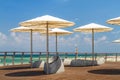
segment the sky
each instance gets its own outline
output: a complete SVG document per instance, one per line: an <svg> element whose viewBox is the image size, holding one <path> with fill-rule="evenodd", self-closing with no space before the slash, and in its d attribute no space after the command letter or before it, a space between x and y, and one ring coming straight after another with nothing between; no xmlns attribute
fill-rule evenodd
<svg viewBox="0 0 120 80"><path fill-rule="evenodd" d="M113 18L119 17L120 15L120 4L119 6L120 0L0 0L0 51L30 51L30 37L29 33L14 33L9 30L16 27L19 27L19 23L23 21L31 19L45 15L49 15L61 18L66 20L71 21L75 23L75 25L71 27L65 28L63 29L73 32L73 29L90 23L95 23L114 28L111 32L95 33L95 52L99 53L100 52L104 53L109 52L107 53L114 52L120 52L120 44L118 43L112 43L112 41L120 38L120 27L116 25L111 25L106 23L107 20ZM91 52L91 34L76 32L68 36L59 36L58 39L58 51L65 52L75 52L75 48L77 47L79 52ZM34 33L33 36L33 51L46 51L46 37L44 36L42 36L38 33ZM50 51L55 51L55 37L53 36L51 36L49 42Z"/></svg>

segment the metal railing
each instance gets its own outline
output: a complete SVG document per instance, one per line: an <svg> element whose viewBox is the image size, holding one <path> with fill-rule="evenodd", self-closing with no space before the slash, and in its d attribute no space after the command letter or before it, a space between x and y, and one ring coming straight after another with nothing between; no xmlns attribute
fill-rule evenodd
<svg viewBox="0 0 120 80"><path fill-rule="evenodd" d="M12 65L16 65L16 63L20 65L25 64L30 64L30 52L0 52L0 65L5 66ZM95 60L99 57L104 57L105 58L105 62L110 61L110 60L108 59L113 58L115 59L112 61L116 62L119 62L120 60L120 53L95 53L94 56ZM33 61L40 60L46 60L46 52L32 52L34 54L32 55ZM76 56L75 52L58 52L60 57L63 58L75 58L76 57L75 54ZM91 53L79 53L77 54L77 58L78 58L86 60L89 58L93 58L92 57ZM49 52L49 56L51 56L55 55L56 52Z"/></svg>

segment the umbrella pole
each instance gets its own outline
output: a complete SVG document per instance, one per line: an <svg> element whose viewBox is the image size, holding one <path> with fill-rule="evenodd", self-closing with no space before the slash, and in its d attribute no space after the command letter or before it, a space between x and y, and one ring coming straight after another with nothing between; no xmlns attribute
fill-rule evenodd
<svg viewBox="0 0 120 80"><path fill-rule="evenodd" d="M94 29L92 29L92 65L94 65Z"/></svg>
<svg viewBox="0 0 120 80"><path fill-rule="evenodd" d="M58 48L57 43L57 32L55 36L56 36L56 54L58 57L57 46Z"/></svg>
<svg viewBox="0 0 120 80"><path fill-rule="evenodd" d="M31 69L32 67L32 52L33 52L32 48L33 50L32 45L32 28L30 31L30 41L31 39L30 44L31 44L30 53L30 59Z"/></svg>
<svg viewBox="0 0 120 80"><path fill-rule="evenodd" d="M47 58L46 65L46 74L49 74L48 70L49 72L48 68L49 69L48 61L49 63L49 42L47 41L49 41L48 28L48 21L46 27L47 28L46 33L47 33L46 36L47 39L46 42L47 40L46 44L47 42L46 47L47 52L46 57Z"/></svg>

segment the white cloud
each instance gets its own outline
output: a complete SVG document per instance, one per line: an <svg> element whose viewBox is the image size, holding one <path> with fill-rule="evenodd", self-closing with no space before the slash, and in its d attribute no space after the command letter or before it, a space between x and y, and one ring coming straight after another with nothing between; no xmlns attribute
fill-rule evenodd
<svg viewBox="0 0 120 80"><path fill-rule="evenodd" d="M11 34L7 36L4 34L0 33L0 45L1 43L0 47L2 51L6 50L7 51L29 51L30 49L30 35L27 33L9 33Z"/></svg>
<svg viewBox="0 0 120 80"><path fill-rule="evenodd" d="M13 32L12 31L11 36L15 41L19 43L20 41L21 43L20 35L18 34L17 36L17 34Z"/></svg>
<svg viewBox="0 0 120 80"><path fill-rule="evenodd" d="M84 34L80 35L81 34L74 34L74 35L66 37L64 37L64 36L59 38L59 44L58 42L59 46L59 50L62 51L68 51L66 52L71 51L75 51L75 47L78 47L79 51L82 52L91 52L91 48L92 40L91 35L87 34L82 35ZM105 36L97 37L96 35L95 40L95 51L98 52L103 52L108 51L109 46L112 45L114 44L110 44L110 40L109 42L107 36Z"/></svg>
<svg viewBox="0 0 120 80"><path fill-rule="evenodd" d="M119 33L120 35L120 31L115 31L110 33L115 36L112 37L114 38L119 38L120 37Z"/></svg>
<svg viewBox="0 0 120 80"><path fill-rule="evenodd" d="M107 37L105 36L103 36L99 38L95 41L95 43L99 43L103 42L107 40Z"/></svg>
<svg viewBox="0 0 120 80"><path fill-rule="evenodd" d="M10 45L17 46L15 47L20 48L21 47L27 49L25 50L29 50L30 46L30 33L11 33L10 38L12 40L8 40L12 42ZM42 50L43 51L44 50L43 47L45 48L46 37L44 36L42 36L38 33L33 33L33 50L36 51L37 50L38 51ZM24 45L24 46L23 47L23 45Z"/></svg>
<svg viewBox="0 0 120 80"><path fill-rule="evenodd" d="M79 21L81 19L77 18L74 18L74 21Z"/></svg>
<svg viewBox="0 0 120 80"><path fill-rule="evenodd" d="M0 43L1 45L5 44L7 40L7 36L4 34L0 32Z"/></svg>
<svg viewBox="0 0 120 80"><path fill-rule="evenodd" d="M89 44L91 44L92 41L91 38L87 37L84 37L84 41Z"/></svg>
<svg viewBox="0 0 120 80"><path fill-rule="evenodd" d="M75 51L75 47L78 47L79 51L82 52L91 52L91 35L87 34L76 33L68 36L59 36L58 39L58 51L67 52L71 51L69 52ZM11 51L29 51L30 49L30 34L28 33L10 33L10 35L6 36L5 34L1 33L0 34L0 45L1 43L0 47L2 50ZM99 51L104 52L105 50L108 51L110 47L111 50L113 46L115 49L115 44L110 43L110 40L109 42L107 36L105 36L97 37L96 35L95 40L95 51L99 52L101 52ZM33 36L33 50L36 51L46 51L46 36L42 36L38 33L34 33ZM49 50L51 51L55 51L55 39L54 35L52 38L50 35L49 42Z"/></svg>
<svg viewBox="0 0 120 80"><path fill-rule="evenodd" d="M120 31L113 31L115 32L110 32L113 34L120 34Z"/></svg>
<svg viewBox="0 0 120 80"><path fill-rule="evenodd" d="M7 38L8 37L4 34L0 32L0 40L6 40Z"/></svg>

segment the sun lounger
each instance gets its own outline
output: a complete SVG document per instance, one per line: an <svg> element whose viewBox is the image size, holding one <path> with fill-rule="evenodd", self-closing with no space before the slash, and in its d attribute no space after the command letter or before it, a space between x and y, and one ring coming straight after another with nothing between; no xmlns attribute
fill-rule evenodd
<svg viewBox="0 0 120 80"><path fill-rule="evenodd" d="M83 60L79 59L73 60L71 62L71 66L89 66L96 65L100 65L105 63L105 59L103 58L99 58L93 61L91 60Z"/></svg>
<svg viewBox="0 0 120 80"><path fill-rule="evenodd" d="M97 60L97 65L100 65L105 63L105 58L102 57L100 58L95 59Z"/></svg>
<svg viewBox="0 0 120 80"><path fill-rule="evenodd" d="M66 58L62 60L64 65L67 66L71 65L71 63L72 59L71 59Z"/></svg>
<svg viewBox="0 0 120 80"><path fill-rule="evenodd" d="M62 61L59 56L55 56L49 61L48 66L48 72L49 74L58 73L64 72L64 66ZM47 73L46 69L47 70L46 64L45 62L44 71L46 73Z"/></svg>
<svg viewBox="0 0 120 80"><path fill-rule="evenodd" d="M45 62L41 60L40 61L36 61L32 63L32 68L43 68L44 66L44 64Z"/></svg>

